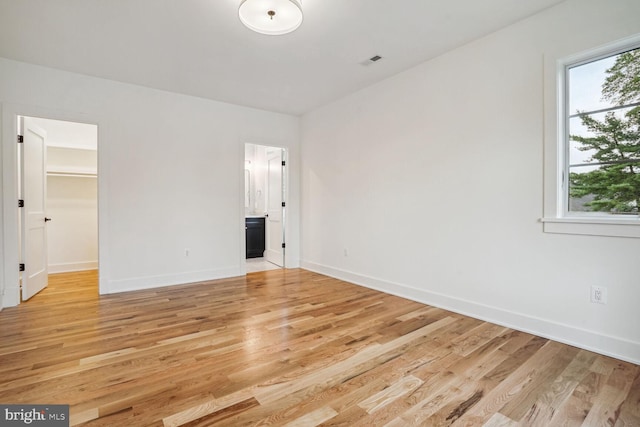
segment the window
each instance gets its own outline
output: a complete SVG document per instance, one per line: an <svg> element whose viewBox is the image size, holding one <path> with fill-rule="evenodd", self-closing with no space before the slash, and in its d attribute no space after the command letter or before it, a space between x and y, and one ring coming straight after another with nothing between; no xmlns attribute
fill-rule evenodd
<svg viewBox="0 0 640 427"><path fill-rule="evenodd" d="M640 48L585 62L567 66L565 75L567 91L565 102L565 114L566 132L564 144L568 151L565 173L567 204L567 211L572 214L580 214L590 212L602 215L637 215L640 202Z"/></svg>
<svg viewBox="0 0 640 427"><path fill-rule="evenodd" d="M640 36L632 40L559 61L557 67L557 88L556 131L555 145L557 174L554 181L555 200L551 200L545 195L545 231L632 237L640 237ZM550 189L546 181L545 194ZM546 167L551 165L546 158Z"/></svg>

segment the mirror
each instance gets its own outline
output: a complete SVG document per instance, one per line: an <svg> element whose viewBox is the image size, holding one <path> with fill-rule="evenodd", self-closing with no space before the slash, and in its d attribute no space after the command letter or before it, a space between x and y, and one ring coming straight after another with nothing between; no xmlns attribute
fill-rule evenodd
<svg viewBox="0 0 640 427"><path fill-rule="evenodd" d="M251 191L250 178L250 171L247 169L244 170L245 190L245 200L244 205L245 209L249 209L251 200L250 195Z"/></svg>

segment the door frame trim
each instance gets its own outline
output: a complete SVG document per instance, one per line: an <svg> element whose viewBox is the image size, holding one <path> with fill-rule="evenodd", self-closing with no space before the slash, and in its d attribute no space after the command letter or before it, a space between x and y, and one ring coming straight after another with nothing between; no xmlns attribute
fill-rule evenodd
<svg viewBox="0 0 640 427"><path fill-rule="evenodd" d="M19 260L19 211L17 206L18 194L18 161L16 137L18 133L17 122L17 116L24 116L89 124L98 126L98 139L97 150L98 166L97 171L98 193L98 238L99 294L109 293L108 287L108 245L106 239L108 235L107 204L108 196L106 180L101 179L101 174L106 170L107 160L107 151L101 141L104 141L105 125L101 121L84 113L51 109L35 106L10 103L1 103L0 108L2 115L0 123L1 136L0 159L2 163L2 189L0 222L2 223L1 235L3 243L0 253L0 266L4 272L0 283L1 307L8 307L20 304L20 287L18 266Z"/></svg>
<svg viewBox="0 0 640 427"><path fill-rule="evenodd" d="M283 208L283 224L282 231L284 240L286 236L292 234L287 232L290 223L289 218L285 219L284 216L285 209L289 207L289 201L291 197L290 184L290 147L273 143L244 142L240 144L241 152L241 165L238 169L240 178L240 189L238 194L244 194L244 177L246 145L250 145L275 148L282 150L282 157L286 163L286 167L283 168L282 181L282 185L284 186L283 199L287 204L286 208ZM247 275L246 266L246 244L245 221L246 217L244 203L244 197L241 197L239 202L241 215L240 238L240 275ZM288 268L285 248L282 252L283 260L283 269ZM265 220L265 235L267 225Z"/></svg>

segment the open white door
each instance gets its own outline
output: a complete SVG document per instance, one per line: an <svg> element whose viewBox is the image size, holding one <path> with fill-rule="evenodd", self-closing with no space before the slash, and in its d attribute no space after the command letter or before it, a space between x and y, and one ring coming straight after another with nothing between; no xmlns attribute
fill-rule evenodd
<svg viewBox="0 0 640 427"><path fill-rule="evenodd" d="M283 246L284 242L283 227L283 167L284 153L283 149L273 149L267 152L267 208L266 229L266 244L265 257L267 261L282 267L284 266L284 250Z"/></svg>
<svg viewBox="0 0 640 427"><path fill-rule="evenodd" d="M23 138L21 161L22 181L22 188L21 198L25 201L22 209L21 234L21 262L25 264L25 270L22 274L22 299L27 300L46 287L48 283L47 238L46 222L50 220L46 216L46 132L34 124L30 118L23 117L21 134Z"/></svg>

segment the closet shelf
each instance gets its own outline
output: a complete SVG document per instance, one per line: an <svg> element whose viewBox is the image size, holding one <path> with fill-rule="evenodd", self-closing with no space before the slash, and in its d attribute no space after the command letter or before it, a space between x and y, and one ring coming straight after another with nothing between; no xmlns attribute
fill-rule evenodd
<svg viewBox="0 0 640 427"><path fill-rule="evenodd" d="M59 149L66 150L70 150L91 151L97 151L97 147L93 146L83 146L75 145L53 144L47 144L47 148Z"/></svg>
<svg viewBox="0 0 640 427"><path fill-rule="evenodd" d="M73 177L86 177L93 178L97 177L97 170L76 168L78 169L66 168L61 168L57 169L47 169L47 176Z"/></svg>

